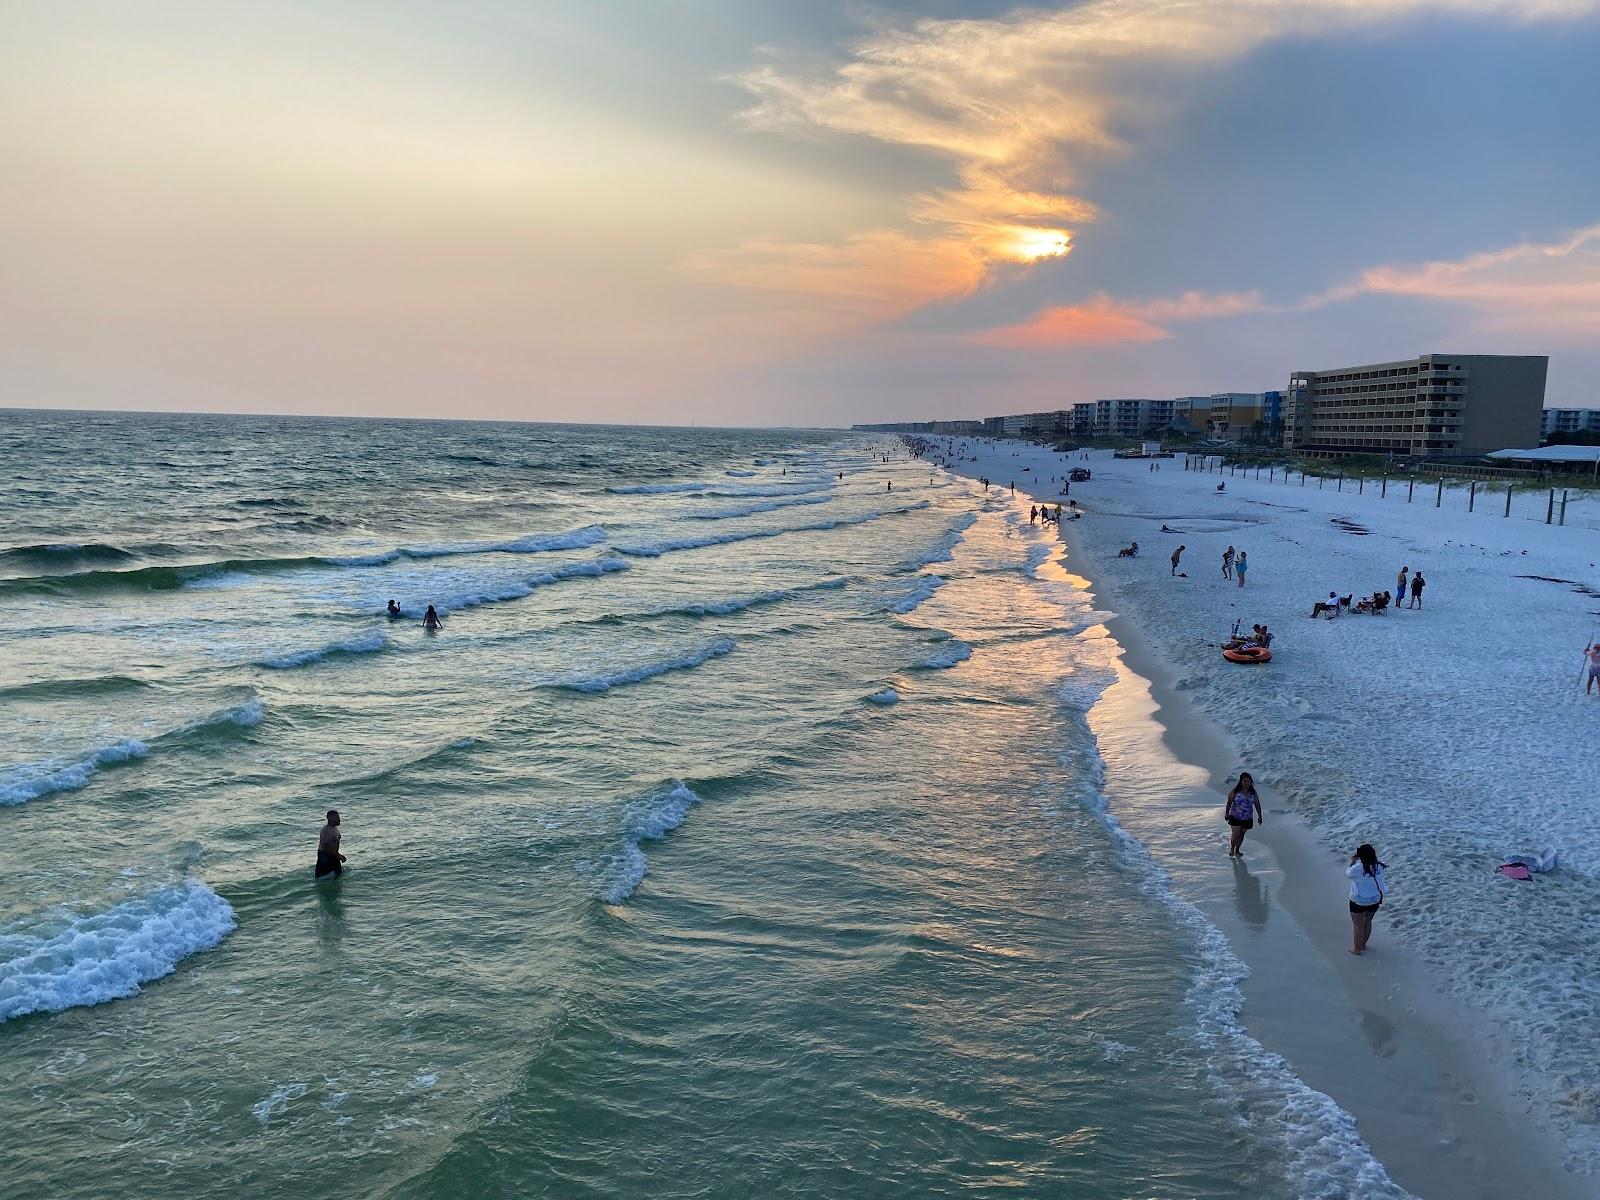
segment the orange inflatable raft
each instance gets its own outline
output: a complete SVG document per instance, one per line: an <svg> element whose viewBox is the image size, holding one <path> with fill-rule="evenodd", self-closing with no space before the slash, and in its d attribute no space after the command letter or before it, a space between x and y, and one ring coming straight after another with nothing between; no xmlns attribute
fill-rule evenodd
<svg viewBox="0 0 1600 1200"><path fill-rule="evenodd" d="M1224 658L1232 662L1245 664L1254 663L1265 663L1271 661L1272 655L1270 650L1263 647L1250 646L1235 648L1225 648L1222 652Z"/></svg>

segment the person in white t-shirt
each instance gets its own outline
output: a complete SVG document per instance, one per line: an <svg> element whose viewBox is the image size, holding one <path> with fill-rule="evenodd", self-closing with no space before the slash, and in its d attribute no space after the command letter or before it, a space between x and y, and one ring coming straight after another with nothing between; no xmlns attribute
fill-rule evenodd
<svg viewBox="0 0 1600 1200"><path fill-rule="evenodd" d="M1355 955L1363 954L1371 935L1373 917L1381 905L1385 894L1386 865L1378 860L1374 849L1370 844L1362 843L1352 857L1346 873L1350 880L1349 907L1353 929L1353 944L1349 952Z"/></svg>

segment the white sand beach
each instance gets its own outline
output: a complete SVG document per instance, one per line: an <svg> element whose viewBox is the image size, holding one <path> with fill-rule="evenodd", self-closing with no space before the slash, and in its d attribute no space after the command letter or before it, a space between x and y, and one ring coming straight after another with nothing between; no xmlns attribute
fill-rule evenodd
<svg viewBox="0 0 1600 1200"><path fill-rule="evenodd" d="M1600 815L1588 793L1585 758L1600 699L1583 695L1581 650L1600 623L1600 597L1585 589L1599 560L1593 505L1573 501L1564 527L1544 524L1544 500L1520 494L1508 519L1499 493L1467 512L1465 488L1435 503L1435 485L1361 488L1184 470L1184 459L1118 460L1102 450L1085 462L1018 442L968 440L958 472L1016 488L1019 502L1067 503L1060 481L1073 464L1091 467L1093 480L1070 488L1085 517L1064 523L1068 569L1093 590L1120 651L1119 679L1090 714L1107 764L1107 803L1250 966L1241 1018L1254 1036L1346 1111L1397 1184L1420 1196L1491 1196L1511 1187L1551 1196L1592 1196L1600 1163L1600 993L1591 952L1600 934ZM1390 867L1390 891L1366 957L1352 958L1343 868L1357 843L1371 840ZM1427 577L1422 609L1309 620L1313 600L1392 588L1402 564ZM1247 839L1245 864L1229 864L1220 792L1240 768L1254 772L1269 819ZM1237 620L1271 626L1275 659L1264 667L1226 663L1217 649ZM1556 849L1560 868L1523 884L1493 874L1503 854ZM1228 544L1249 554L1247 588L1221 578L1220 557ZM1182 543L1181 576L1170 575L1169 554ZM1141 554L1119 559L1116 550L1137 540Z"/></svg>

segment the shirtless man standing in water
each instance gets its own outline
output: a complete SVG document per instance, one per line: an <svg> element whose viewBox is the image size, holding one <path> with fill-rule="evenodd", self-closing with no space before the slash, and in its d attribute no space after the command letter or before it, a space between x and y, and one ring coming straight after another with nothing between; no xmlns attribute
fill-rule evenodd
<svg viewBox="0 0 1600 1200"><path fill-rule="evenodd" d="M341 821L339 811L330 809L326 814L326 823L319 832L319 847L314 875L316 879L341 876L345 857L339 852L341 841L340 825Z"/></svg>

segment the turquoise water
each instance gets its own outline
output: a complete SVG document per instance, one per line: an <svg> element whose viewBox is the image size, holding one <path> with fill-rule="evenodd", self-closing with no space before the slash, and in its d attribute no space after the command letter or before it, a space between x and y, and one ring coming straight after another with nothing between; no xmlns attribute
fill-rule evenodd
<svg viewBox="0 0 1600 1200"><path fill-rule="evenodd" d="M1090 1198L1347 1195L1303 1174L1292 1122L1265 1121L1238 1081L1253 1069L1218 1040L1216 953L1105 814L1085 711L1109 679L1107 644L1084 597L1041 565L1060 553L1006 501L848 434L11 412L0 588L12 635L0 647L0 1118L0 1194L45 1196L893 1196L1039 1194ZM334 884L310 880L325 808L341 809L348 873ZM415 619L432 602L447 618L436 636Z"/></svg>

